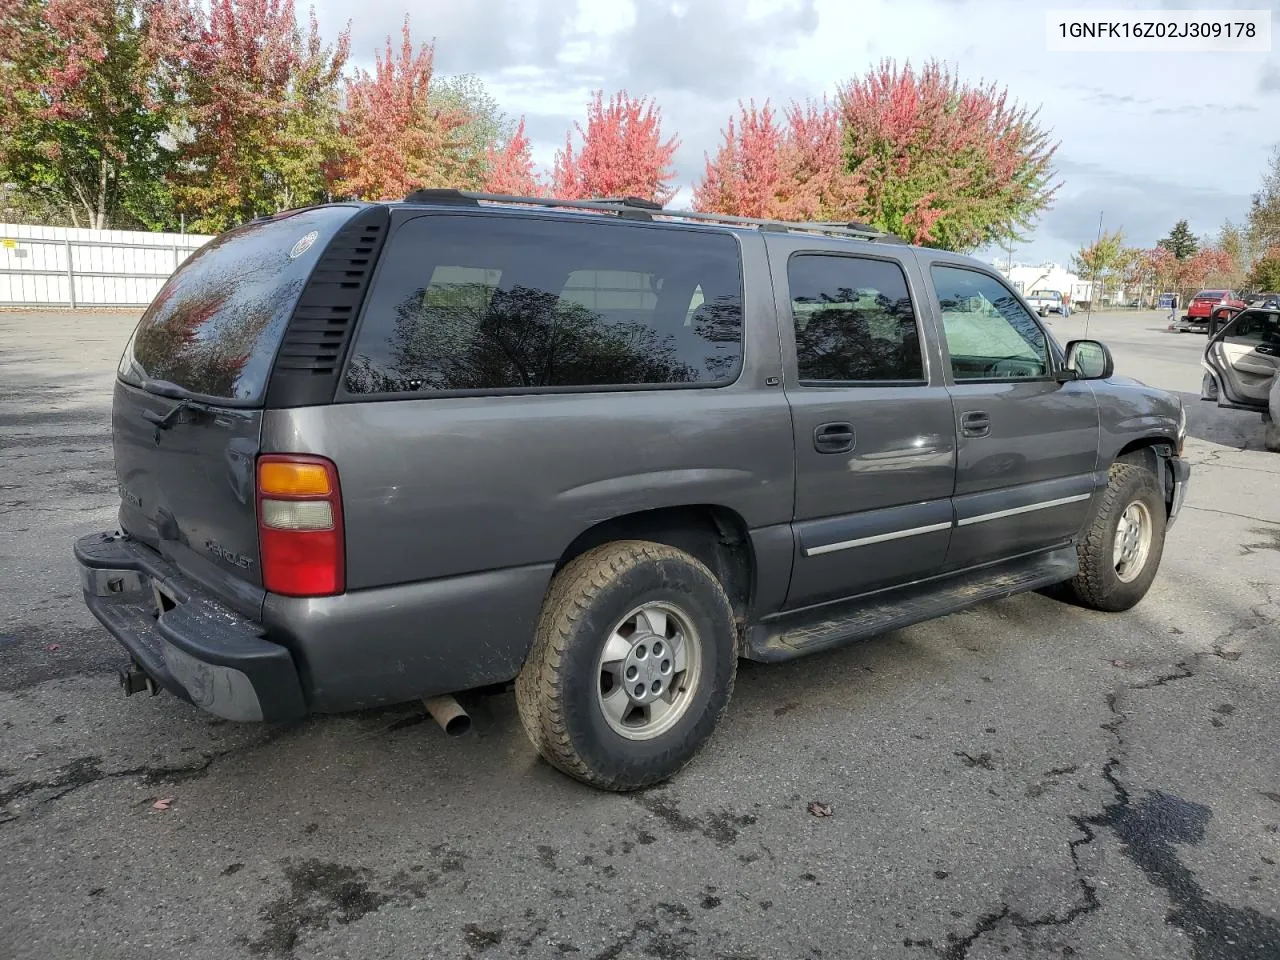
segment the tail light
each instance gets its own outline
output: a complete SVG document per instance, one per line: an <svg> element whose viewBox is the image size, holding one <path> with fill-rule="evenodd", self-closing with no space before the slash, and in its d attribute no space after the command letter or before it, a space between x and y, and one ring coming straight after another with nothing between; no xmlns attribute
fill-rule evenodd
<svg viewBox="0 0 1280 960"><path fill-rule="evenodd" d="M315 597L339 594L345 591L345 553L340 491L336 466L324 457L273 454L260 456L257 463L257 510L264 589L271 593L296 597Z"/></svg>

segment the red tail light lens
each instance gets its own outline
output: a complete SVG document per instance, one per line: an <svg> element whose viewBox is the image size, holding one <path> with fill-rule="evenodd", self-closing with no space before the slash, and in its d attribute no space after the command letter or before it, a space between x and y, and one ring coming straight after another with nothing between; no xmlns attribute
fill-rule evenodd
<svg viewBox="0 0 1280 960"><path fill-rule="evenodd" d="M291 597L315 597L339 594L345 591L345 542L339 482L335 465L324 457L272 454L259 456L257 467L257 511L264 587L268 592Z"/></svg>

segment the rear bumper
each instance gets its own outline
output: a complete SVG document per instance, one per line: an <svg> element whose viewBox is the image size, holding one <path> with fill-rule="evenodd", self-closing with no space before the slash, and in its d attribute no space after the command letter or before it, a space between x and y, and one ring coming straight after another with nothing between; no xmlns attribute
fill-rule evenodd
<svg viewBox="0 0 1280 960"><path fill-rule="evenodd" d="M73 550L80 567L84 600L90 611L128 651L136 663L161 687L215 715L234 721L278 721L299 718L308 712L293 654L285 646L265 640L261 626L240 616L199 590L151 549L119 533L101 533L78 539Z"/></svg>

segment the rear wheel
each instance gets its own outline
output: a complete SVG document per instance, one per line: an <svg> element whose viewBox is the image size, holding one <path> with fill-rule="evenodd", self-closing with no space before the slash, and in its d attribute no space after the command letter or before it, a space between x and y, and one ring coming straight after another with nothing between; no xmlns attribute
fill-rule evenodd
<svg viewBox="0 0 1280 960"><path fill-rule="evenodd" d="M1091 520L1078 546L1079 572L1067 585L1068 592L1080 604L1098 610L1114 612L1130 609L1145 596L1158 570L1163 550L1167 517L1163 498L1154 475L1144 467L1118 462L1111 467L1108 487L1095 507Z"/></svg>
<svg viewBox="0 0 1280 960"><path fill-rule="evenodd" d="M678 549L645 541L620 541L596 548L571 561L556 577L541 614L534 645L515 685L521 722L544 759L563 772L593 786L616 791L635 790L668 779L687 763L710 736L731 695L736 669L737 651L732 608L718 580L700 561Z"/></svg>

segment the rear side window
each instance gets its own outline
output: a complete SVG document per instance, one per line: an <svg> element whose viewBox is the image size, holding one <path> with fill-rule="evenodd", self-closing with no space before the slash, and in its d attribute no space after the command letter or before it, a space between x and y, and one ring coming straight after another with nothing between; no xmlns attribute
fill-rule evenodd
<svg viewBox="0 0 1280 960"><path fill-rule="evenodd" d="M143 315L121 359L117 374L126 382L141 386L146 380L167 382L193 394L245 402L260 401L286 326L314 266L335 233L355 212L351 206L306 209L269 220L246 224L221 235L199 249L167 282Z"/></svg>
<svg viewBox="0 0 1280 960"><path fill-rule="evenodd" d="M813 385L864 382L923 381L924 370L916 322L903 270L897 263L849 256L802 254L789 259L788 278L795 330L798 379Z"/></svg>
<svg viewBox="0 0 1280 960"><path fill-rule="evenodd" d="M736 239L727 234L634 225L510 216L432 214L409 220L391 239L360 328L344 380L351 394L508 390L655 385L709 386L733 382L741 368L743 315L740 261Z"/></svg>

